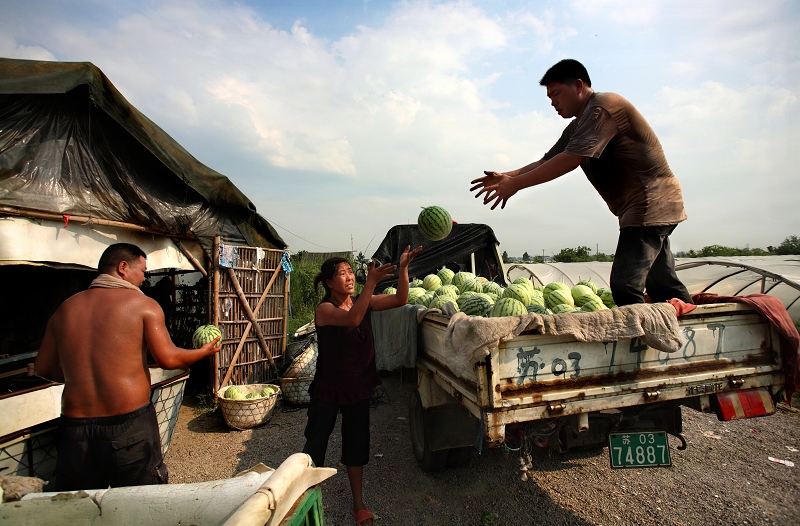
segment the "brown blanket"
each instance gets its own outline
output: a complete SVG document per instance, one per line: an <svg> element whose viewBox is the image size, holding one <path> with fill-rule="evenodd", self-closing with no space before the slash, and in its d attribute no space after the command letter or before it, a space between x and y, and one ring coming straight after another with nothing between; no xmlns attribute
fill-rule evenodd
<svg viewBox="0 0 800 526"><path fill-rule="evenodd" d="M546 315L532 314L495 318L470 317L460 312L452 315L444 342L445 352L450 359L454 372L462 376L469 375L475 364L489 354L491 349L514 338L526 330L534 330L542 334L553 335L569 335L582 342L607 342L640 337L646 345L664 352L676 352L681 348L682 342L675 308L668 303L633 305L587 313Z"/></svg>

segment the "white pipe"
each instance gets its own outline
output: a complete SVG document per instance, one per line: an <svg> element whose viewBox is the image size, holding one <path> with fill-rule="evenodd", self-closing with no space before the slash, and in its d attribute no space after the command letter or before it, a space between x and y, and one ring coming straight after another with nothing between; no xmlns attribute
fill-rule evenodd
<svg viewBox="0 0 800 526"><path fill-rule="evenodd" d="M589 431L589 423L588 419L589 415L588 413L580 413L578 416L578 431L581 433Z"/></svg>

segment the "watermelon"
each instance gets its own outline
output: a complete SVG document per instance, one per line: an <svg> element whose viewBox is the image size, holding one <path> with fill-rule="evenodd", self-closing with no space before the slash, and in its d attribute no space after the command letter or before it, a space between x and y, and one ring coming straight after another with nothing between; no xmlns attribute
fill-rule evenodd
<svg viewBox="0 0 800 526"><path fill-rule="evenodd" d="M268 386L263 387L265 388L260 393L262 397L267 397L271 396L276 393L276 389L268 385Z"/></svg>
<svg viewBox="0 0 800 526"><path fill-rule="evenodd" d="M470 291L478 293L483 293L483 284L476 278L472 278L474 279L469 279L464 281L459 288L462 293L465 292Z"/></svg>
<svg viewBox="0 0 800 526"><path fill-rule="evenodd" d="M573 305L565 304L558 304L553 306L551 310L553 314L570 313L574 312L578 310Z"/></svg>
<svg viewBox="0 0 800 526"><path fill-rule="evenodd" d="M393 287L389 286L391 287L386 287L383 292L383 294L385 294L392 295L397 293L397 289L394 287Z"/></svg>
<svg viewBox="0 0 800 526"><path fill-rule="evenodd" d="M498 283L492 281L488 281L482 284L482 292L487 293L493 293L497 295L497 296L501 296L503 291L504 287Z"/></svg>
<svg viewBox="0 0 800 526"><path fill-rule="evenodd" d="M241 400L245 399L245 395L241 392L238 386L232 385L225 390L224 394L224 398L229 399L237 400Z"/></svg>
<svg viewBox="0 0 800 526"><path fill-rule="evenodd" d="M476 276L474 273L466 271L459 271L454 275L451 283L456 286L460 288L463 283L468 280L476 278Z"/></svg>
<svg viewBox="0 0 800 526"><path fill-rule="evenodd" d="M245 394L245 399L249 399L262 398L261 392L253 392L246 395Z"/></svg>
<svg viewBox="0 0 800 526"><path fill-rule="evenodd" d="M578 301L580 297L585 296L590 294L594 294L591 288L585 285L578 284L571 288L571 294L576 304L580 306L582 303Z"/></svg>
<svg viewBox="0 0 800 526"><path fill-rule="evenodd" d="M580 307L589 302L593 301L597 301L602 302L601 298L595 294L586 294L575 299L575 305Z"/></svg>
<svg viewBox="0 0 800 526"><path fill-rule="evenodd" d="M441 279L436 274L430 274L425 276L423 280L423 286L426 290L430 291L434 290L438 288L442 285Z"/></svg>
<svg viewBox="0 0 800 526"><path fill-rule="evenodd" d="M432 308L443 310L444 305L447 303L451 303L455 311L459 311L456 299L448 295L433 296L435 297L431 301L428 307L434 309Z"/></svg>
<svg viewBox="0 0 800 526"><path fill-rule="evenodd" d="M555 306L557 305L564 304L574 308L574 300L569 290L558 289L551 292L545 296L546 306L555 312Z"/></svg>
<svg viewBox="0 0 800 526"><path fill-rule="evenodd" d="M415 302L416 305L421 305L427 308L434 297L434 292L426 292L426 293L417 298Z"/></svg>
<svg viewBox="0 0 800 526"><path fill-rule="evenodd" d="M514 298L508 297L503 297L495 302L489 313L489 317L499 317L523 315L527 314L526 306L520 301Z"/></svg>
<svg viewBox="0 0 800 526"><path fill-rule="evenodd" d="M603 289L598 289L598 295L602 301L608 308L612 308L616 307L616 305L611 290L607 288Z"/></svg>
<svg viewBox="0 0 800 526"><path fill-rule="evenodd" d="M534 313L544 315L548 314L552 314L552 312L544 306L534 303L533 303L525 307L529 313Z"/></svg>
<svg viewBox="0 0 800 526"><path fill-rule="evenodd" d="M409 290L407 303L414 304L419 297L423 295L427 292L425 288L419 287L411 287Z"/></svg>
<svg viewBox="0 0 800 526"><path fill-rule="evenodd" d="M490 305L494 303L495 299L491 297L491 295L483 293L470 291L462 292L458 297L457 302L460 308L463 302L470 298L477 296L482 298L489 302Z"/></svg>
<svg viewBox="0 0 800 526"><path fill-rule="evenodd" d="M576 284L579 285L583 285L587 286L591 289L594 294L597 294L598 287L589 279L582 279Z"/></svg>
<svg viewBox="0 0 800 526"><path fill-rule="evenodd" d="M498 295L491 292L487 293L483 293L485 294L490 298L491 298L493 302L495 302L502 297L502 295Z"/></svg>
<svg viewBox="0 0 800 526"><path fill-rule="evenodd" d="M447 237L451 232L453 223L450 214L443 208L439 206L424 207L418 218L418 226L420 231L424 237L432 241L439 241Z"/></svg>
<svg viewBox="0 0 800 526"><path fill-rule="evenodd" d="M213 325L201 325L194 333L192 339L193 347L196 349L211 342L216 338L221 336L221 332L220 329ZM217 346L217 347L221 347L221 339Z"/></svg>
<svg viewBox="0 0 800 526"><path fill-rule="evenodd" d="M528 288L531 293L535 290L533 282L528 278L522 277L515 279L512 284L520 284L524 285Z"/></svg>
<svg viewBox="0 0 800 526"><path fill-rule="evenodd" d="M459 295L459 289L455 286L451 284L443 285L434 291L434 295L437 296L441 295L445 295L449 296L454 299L457 299Z"/></svg>
<svg viewBox="0 0 800 526"><path fill-rule="evenodd" d="M520 284L519 283L510 285L504 290L502 298L513 298L518 300L525 306L531 303L531 292L526 285Z"/></svg>
<svg viewBox="0 0 800 526"><path fill-rule="evenodd" d="M423 282L422 280L418 278L414 278L410 283L410 287L423 287Z"/></svg>
<svg viewBox="0 0 800 526"><path fill-rule="evenodd" d="M595 296L598 299L593 299L586 302L582 304L581 310L588 312L593 312L601 310L608 309L605 305L600 298Z"/></svg>
<svg viewBox="0 0 800 526"><path fill-rule="evenodd" d="M492 307L492 302L486 297L478 295L474 295L467 298L460 306L461 311L470 316L488 316L489 313Z"/></svg>
<svg viewBox="0 0 800 526"><path fill-rule="evenodd" d="M543 294L539 291L533 291L535 292L531 295L531 299L528 305L539 305L546 308L545 298L544 300Z"/></svg>
<svg viewBox="0 0 800 526"><path fill-rule="evenodd" d="M462 303L467 300L467 299L476 295L478 293L470 291L468 291L458 295L457 300L458 307L461 308Z"/></svg>
<svg viewBox="0 0 800 526"><path fill-rule="evenodd" d="M452 279L455 273L451 270L446 267L444 267L438 271L437 276L441 279L442 285L446 285L451 284Z"/></svg>
<svg viewBox="0 0 800 526"><path fill-rule="evenodd" d="M547 298L548 294L556 290L565 290L568 292L572 291L570 287L564 283L560 282L551 282L545 286L542 292L545 298Z"/></svg>

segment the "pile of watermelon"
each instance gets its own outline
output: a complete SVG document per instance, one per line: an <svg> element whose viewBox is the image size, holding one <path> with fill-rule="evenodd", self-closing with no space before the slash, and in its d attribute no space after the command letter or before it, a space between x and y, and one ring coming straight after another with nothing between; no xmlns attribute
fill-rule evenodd
<svg viewBox="0 0 800 526"><path fill-rule="evenodd" d="M242 393L242 386L232 385L226 389L223 397L227 399L239 400L265 398L273 395L277 392L272 386L266 386L260 391L256 391L246 394Z"/></svg>
<svg viewBox="0 0 800 526"><path fill-rule="evenodd" d="M471 316L496 317L523 315L530 312L541 314L550 314L592 312L616 307L610 289L597 287L591 280L586 279L571 287L561 282L552 282L544 286L535 286L529 278L520 277L506 287L469 272L455 272L444 267L435 274L430 274L421 279L414 279L410 284L407 303L441 309L445 303L451 303L455 311L459 311Z"/></svg>

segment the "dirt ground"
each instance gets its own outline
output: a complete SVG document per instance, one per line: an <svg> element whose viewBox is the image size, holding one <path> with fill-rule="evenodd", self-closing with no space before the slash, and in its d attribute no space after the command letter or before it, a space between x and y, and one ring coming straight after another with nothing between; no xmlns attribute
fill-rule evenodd
<svg viewBox="0 0 800 526"><path fill-rule="evenodd" d="M377 524L392 525L519 525L544 524L599 525L800 524L800 413L782 409L772 416L720 423L714 416L683 408L683 426L688 449L681 451L677 440L670 439L673 466L665 468L610 470L607 448L574 450L564 455L535 449L530 480L522 481L518 460L520 452L497 448L475 452L470 466L428 474L416 465L409 438L408 399L415 387L409 371L389 373L383 377L384 394L376 398L371 414L372 458L365 470L365 500L377 517ZM288 455L302 450L306 413L304 408L280 407L266 425L245 432L228 429L219 411L203 411L197 399L185 399L167 456L171 483L203 481L229 477L260 462L276 468ZM341 448L336 432L328 449L327 464L340 472L322 484L325 523L332 526L355 524L350 512L350 493L345 471L337 462ZM768 457L793 462L794 467L772 461Z"/></svg>

